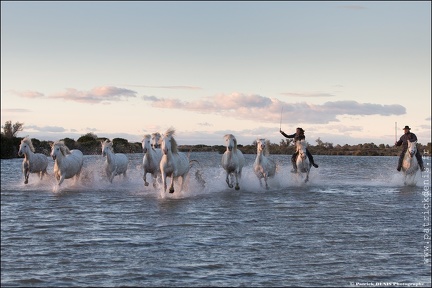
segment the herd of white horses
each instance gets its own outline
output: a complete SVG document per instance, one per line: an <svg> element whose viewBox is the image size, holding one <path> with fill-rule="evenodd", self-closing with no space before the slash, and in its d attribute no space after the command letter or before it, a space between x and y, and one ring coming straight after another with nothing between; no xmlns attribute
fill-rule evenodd
<svg viewBox="0 0 432 288"><path fill-rule="evenodd" d="M179 151L174 136L175 130L170 128L163 135L156 133L145 135L142 141L143 155L143 174L144 185L148 187L147 174L151 175L153 188L157 188L158 183L162 183L165 193L168 187L167 178L171 178L169 192L174 193L174 182L181 180L180 192L182 191L192 165L198 161L189 159L189 155ZM71 150L61 141L57 141L52 144L50 155L54 161L54 175L57 181L58 189L64 180L72 178L79 179L83 166L83 153L76 149ZM237 141L234 135L228 134L224 136L226 150L222 156L221 164L226 173L226 182L229 188L240 189L239 183L245 163L244 155L237 147ZM36 153L30 138L25 136L21 142L18 153L19 156L24 156L22 171L25 179L24 183L28 185L29 173L38 173L41 180L47 173L48 157L40 153ZM277 170L276 163L269 156L269 140L263 139L257 139L257 153L253 168L261 186L269 190L268 179L275 176ZM108 140L101 142L102 157L107 157L104 166L107 178L112 183L115 176L120 175L126 176L129 159L124 153L114 153L113 143ZM308 182L311 165L306 154L307 143L303 140L295 142L297 155L296 162L298 175ZM404 157L402 168L404 176L405 185L409 177L414 177L419 168L415 155L417 147L417 142L409 142L407 151ZM196 179L203 183L204 179ZM195 175L201 177L200 172Z"/></svg>

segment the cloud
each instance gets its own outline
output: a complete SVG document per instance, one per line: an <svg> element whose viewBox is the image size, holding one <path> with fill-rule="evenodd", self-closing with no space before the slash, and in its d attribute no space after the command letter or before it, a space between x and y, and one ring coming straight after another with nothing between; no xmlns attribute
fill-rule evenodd
<svg viewBox="0 0 432 288"><path fill-rule="evenodd" d="M2 109L2 113L27 113L32 111L28 109L21 109L18 108L14 109Z"/></svg>
<svg viewBox="0 0 432 288"><path fill-rule="evenodd" d="M42 98L46 96L44 94L37 91L29 91L31 90L23 91L9 90L8 92L12 94L20 97L34 99L38 98Z"/></svg>
<svg viewBox="0 0 432 288"><path fill-rule="evenodd" d="M132 98L136 97L136 92L132 90L110 86L99 86L101 87L96 87L89 91L80 91L76 89L72 88L67 88L65 92L58 93L50 95L49 97L52 98L67 100L86 103L96 103L116 101L121 101L127 98Z"/></svg>
<svg viewBox="0 0 432 288"><path fill-rule="evenodd" d="M80 91L76 89L72 88L67 88L66 91L52 94L48 96L46 96L42 93L35 91L21 91L10 90L9 92L20 97L33 99L46 97L56 99L60 99L77 102L94 104L97 103L117 101L121 101L127 98L132 98L136 97L137 92L132 90L111 86L101 86L93 88L89 91Z"/></svg>
<svg viewBox="0 0 432 288"><path fill-rule="evenodd" d="M402 106L397 104L391 105L384 105L368 103L359 103L355 101L338 101L334 102L327 102L323 104L325 110L339 115L343 114L352 115L380 115L384 116L395 115L401 115L406 113L406 109Z"/></svg>
<svg viewBox="0 0 432 288"><path fill-rule="evenodd" d="M203 123L198 123L199 126L205 126L209 127L214 126L210 123L206 122L201 122Z"/></svg>
<svg viewBox="0 0 432 288"><path fill-rule="evenodd" d="M64 132L68 131L65 128L57 126L45 126L41 127L33 125L27 125L23 128L33 130L40 132L61 133Z"/></svg>
<svg viewBox="0 0 432 288"><path fill-rule="evenodd" d="M295 103L287 103L274 98L270 98L254 94L233 93L228 95L222 94L211 97L207 97L192 101L185 101L178 99L170 99L160 98L153 96L145 96L141 99L145 101L150 102L151 106L158 108L175 109L194 111L205 114L212 113L239 119L251 120L270 123L280 123L281 111L283 110L282 118L286 121L294 121L298 123L306 123L325 124L333 121L338 122L337 116L344 115L357 115L361 116L372 115L401 115L406 113L405 107L398 105L385 105L369 103L359 103L355 101L339 101L327 102L321 105L309 104L305 102Z"/></svg>

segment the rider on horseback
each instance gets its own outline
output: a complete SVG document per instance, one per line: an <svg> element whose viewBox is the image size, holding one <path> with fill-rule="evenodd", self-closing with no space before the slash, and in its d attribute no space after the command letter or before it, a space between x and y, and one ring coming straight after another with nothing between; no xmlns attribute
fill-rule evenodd
<svg viewBox="0 0 432 288"><path fill-rule="evenodd" d="M417 141L417 138L415 134L410 132L411 129L408 125L403 128L405 134L401 136L399 141L395 142L396 147L397 146L401 146L401 144L403 148L401 153L400 156L398 164L397 171L401 171L401 169L403 161L404 156L408 148L408 140L411 142ZM421 171L425 171L422 158L419 152L419 150L417 150L415 156L418 162Z"/></svg>
<svg viewBox="0 0 432 288"><path fill-rule="evenodd" d="M302 128L298 127L297 129L296 127L296 133L289 135L285 134L280 128L280 132L284 137L289 138L294 138L294 142L298 141L296 140L301 140L305 139L304 131ZM298 154L298 151L296 151L292 156L291 161L293 166L293 170L290 172L296 173L297 171L296 158ZM310 150L306 149L306 153L308 157L311 164L316 168L318 168L318 166L319 165L315 164L313 157L309 151Z"/></svg>

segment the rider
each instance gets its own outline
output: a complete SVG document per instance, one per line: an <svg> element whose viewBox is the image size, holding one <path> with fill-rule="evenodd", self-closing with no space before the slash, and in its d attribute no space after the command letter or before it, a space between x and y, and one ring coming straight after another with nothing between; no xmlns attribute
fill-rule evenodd
<svg viewBox="0 0 432 288"><path fill-rule="evenodd" d="M304 130L302 128L298 127L297 129L296 127L296 133L289 135L285 134L280 128L280 132L284 137L289 138L294 138L294 142L296 142L298 140L305 140ZM293 170L290 172L296 173L297 171L296 158L298 154L298 151L296 151L292 156L291 161L293 166ZM318 168L318 166L319 165L315 164L313 157L309 151L310 150L306 149L306 154L308 157L311 164L316 168Z"/></svg>
<svg viewBox="0 0 432 288"><path fill-rule="evenodd" d="M417 141L417 138L415 134L410 132L411 128L408 125L403 128L405 134L401 136L399 141L395 142L396 147L397 146L401 146L401 144L403 148L398 162L397 171L400 171L401 169L404 156L408 148L408 140L411 142ZM419 152L419 150L417 150L415 156L417 159L421 171L425 171L422 158Z"/></svg>

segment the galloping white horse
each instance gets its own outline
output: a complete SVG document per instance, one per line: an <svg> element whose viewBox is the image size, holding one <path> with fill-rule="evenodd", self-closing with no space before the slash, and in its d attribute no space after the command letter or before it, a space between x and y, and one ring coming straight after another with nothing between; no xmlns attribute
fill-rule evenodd
<svg viewBox="0 0 432 288"><path fill-rule="evenodd" d="M245 159L243 154L237 147L237 141L234 135L230 134L225 134L224 138L227 148L222 157L222 166L226 172L226 180L228 187L232 188L235 187L231 183L234 181L230 181L230 175L232 179L235 175L236 181L235 190L240 190L239 184L239 180L241 176L242 169L245 163Z"/></svg>
<svg viewBox="0 0 432 288"><path fill-rule="evenodd" d="M28 185L28 180L30 173L39 173L39 175L41 180L46 173L47 175L48 158L46 155L39 153L34 153L35 150L29 137L25 137L21 142L18 153L19 157L20 156L24 155L24 159L22 163L22 171L24 175L25 179L24 183Z"/></svg>
<svg viewBox="0 0 432 288"><path fill-rule="evenodd" d="M114 144L107 139L103 143L101 140L102 150L102 156L107 157L105 164L105 168L106 174L110 182L112 183L114 176L123 174L124 177L126 177L126 173L128 166L128 159L126 155L121 153L114 153L112 145Z"/></svg>
<svg viewBox="0 0 432 288"><path fill-rule="evenodd" d="M402 164L402 169L404 176L404 184L406 185L409 183L413 183L417 172L419 169L418 161L415 157L415 155L417 151L417 141L411 142L408 139L408 148L404 156L404 158Z"/></svg>
<svg viewBox="0 0 432 288"><path fill-rule="evenodd" d="M305 183L306 182L308 182L309 178L309 174L311 166L309 159L306 154L307 142L303 139L304 140L300 140L296 141L296 150L298 153L296 160L297 170L299 175L303 175L300 173L306 173Z"/></svg>
<svg viewBox="0 0 432 288"><path fill-rule="evenodd" d="M160 140L161 147L163 154L160 163L160 169L163 183L164 187L164 191L166 191L167 185L166 178L171 176L171 183L169 193L174 193L174 180L180 177L182 178L181 186L180 191L182 190L187 176L190 168L190 162L187 156L183 152L179 152L176 141L173 137L175 131L173 128L169 128Z"/></svg>
<svg viewBox="0 0 432 288"><path fill-rule="evenodd" d="M254 171L259 180L261 188L263 186L261 179L264 178L266 189L269 189L267 182L268 177L273 177L276 172L276 164L272 159L268 158L269 154L269 149L270 141L265 139L257 139L257 156L253 165Z"/></svg>
<svg viewBox="0 0 432 288"><path fill-rule="evenodd" d="M51 152L51 156L55 162L54 165L54 174L58 182L58 188L64 180L71 178L75 176L75 181L77 181L80 175L83 164L83 153L79 150L75 149L71 150L65 145L63 141L58 141L53 143Z"/></svg>
<svg viewBox="0 0 432 288"><path fill-rule="evenodd" d="M153 133L153 137L150 135L145 135L142 141L142 146L144 154L143 161L143 165L144 173L143 178L145 186L147 186L150 184L146 180L146 174L149 173L153 176L153 187L156 188L156 182L157 178L160 174L160 163L162 156L161 149L155 149L155 141L159 141L160 135L161 134L157 133ZM159 134L159 138L158 139L156 134Z"/></svg>

